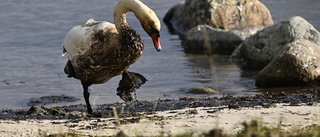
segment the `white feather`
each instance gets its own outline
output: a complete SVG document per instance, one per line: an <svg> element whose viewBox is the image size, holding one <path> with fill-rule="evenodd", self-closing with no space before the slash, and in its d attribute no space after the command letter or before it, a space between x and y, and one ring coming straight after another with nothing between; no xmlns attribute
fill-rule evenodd
<svg viewBox="0 0 320 137"><path fill-rule="evenodd" d="M96 32L102 29L108 29L108 27L115 27L114 24L108 22L96 21L92 20L94 19L89 19L84 26L76 26L71 29L66 36L62 45L63 52L62 56L64 56L66 53L68 56L69 60L73 60L76 56L85 54L86 52L90 47L93 40L94 34L94 32Z"/></svg>

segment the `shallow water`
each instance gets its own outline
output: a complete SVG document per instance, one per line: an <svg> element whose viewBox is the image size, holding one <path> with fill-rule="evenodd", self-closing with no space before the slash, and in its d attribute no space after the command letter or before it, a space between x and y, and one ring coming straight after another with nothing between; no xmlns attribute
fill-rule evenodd
<svg viewBox="0 0 320 137"><path fill-rule="evenodd" d="M66 34L73 26L83 24L89 19L113 21L112 15L114 7L117 1L103 0L88 1L82 0L51 0L47 1L37 0L30 1L22 0L8 0L1 2L0 7L0 91L0 108L24 108L31 98L38 98L42 96L55 95L61 95L74 96L82 100L72 103L60 103L51 105L63 105L80 103L84 103L81 86L78 80L67 78L63 71L64 66L68 57L61 57L61 52L60 46ZM228 56L222 55L204 56L186 55L180 45L181 42L177 35L171 35L164 24L162 25L161 36L163 51L157 53L153 46L150 39L142 29L139 22L135 18L133 14L128 14L127 18L130 25L137 30L141 34L145 41L145 49L143 55L138 62L131 66L129 70L143 74L149 81L137 91L138 100L153 100L161 98L177 99L180 97L207 97L208 95L197 95L186 93L187 90L196 86L202 86L211 87L221 92L216 95L210 95L211 96L234 95L238 96L255 94L261 91L268 91L271 89L257 89L254 84L254 75L258 72L249 72L240 70L236 65L228 60ZM275 22L288 19L293 16L298 15L302 16L319 29L320 14L318 10L320 3L316 0L261 0L270 10ZM93 104L112 103L122 100L116 95L116 88L121 77L116 77L105 84L91 86L91 95L90 99ZM165 0L159 1L141 0L153 9L161 20L169 8L182 0ZM282 88L279 90L288 90L288 88Z"/></svg>

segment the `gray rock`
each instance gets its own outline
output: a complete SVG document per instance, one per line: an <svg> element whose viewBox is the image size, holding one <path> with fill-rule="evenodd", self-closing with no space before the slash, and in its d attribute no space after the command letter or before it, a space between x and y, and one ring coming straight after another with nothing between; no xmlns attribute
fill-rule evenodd
<svg viewBox="0 0 320 137"><path fill-rule="evenodd" d="M248 37L255 33L256 31L262 29L260 28L252 28L244 30L236 30L228 31L220 29L216 29L211 27L207 25L199 25L189 30L182 45L186 53L192 53L196 54L203 53L208 53L210 54L215 53L226 54L230 54Z"/></svg>
<svg viewBox="0 0 320 137"><path fill-rule="evenodd" d="M273 24L273 21L269 11L262 3L257 0L202 0L186 0L185 3L180 3L172 7L167 13L164 18L164 22L171 28L175 30L172 31L182 35L184 35L190 29L198 25L208 25L214 28L226 30L240 29L253 27L258 26L268 26Z"/></svg>
<svg viewBox="0 0 320 137"><path fill-rule="evenodd" d="M190 88L189 93L200 94L215 94L217 91L213 89L206 87L196 87L191 89Z"/></svg>
<svg viewBox="0 0 320 137"><path fill-rule="evenodd" d="M272 26L266 28L258 32L244 41L232 54L231 57L232 59L240 61L242 68L247 69L254 69L259 70L264 68L278 53L281 48L288 43L292 42L299 39L304 39L309 40L319 45L320 43L320 33L309 23L301 17L294 17L289 20L281 22Z"/></svg>
<svg viewBox="0 0 320 137"><path fill-rule="evenodd" d="M274 60L262 70L261 70L256 78L256 85L260 87L281 86L285 86L313 84L320 80L320 47L308 40L300 39L302 40L297 40L284 46L280 53L276 56Z"/></svg>

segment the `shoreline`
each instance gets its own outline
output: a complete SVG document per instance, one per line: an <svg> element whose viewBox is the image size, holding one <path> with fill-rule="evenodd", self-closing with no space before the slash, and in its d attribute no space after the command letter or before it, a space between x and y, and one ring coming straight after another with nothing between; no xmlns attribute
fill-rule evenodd
<svg viewBox="0 0 320 137"><path fill-rule="evenodd" d="M117 119L112 117L110 118L92 118L52 120L47 119L43 120L36 119L20 120L0 120L1 136L46 136L54 134L67 134L65 133L88 136L116 136L121 130L125 135L134 136L170 136L188 133L197 135L198 134L207 133L213 129L221 129L226 134L235 134L243 129L242 122L249 122L252 120L262 120L264 126L275 128L277 127L284 131L288 131L302 129L314 125L320 125L320 106L286 106L282 103L277 106L269 108L255 107L254 108L230 109L226 107L207 107L187 108L179 110L170 110L158 112L154 114L145 115L137 117L127 117L119 118L120 125L117 127Z"/></svg>
<svg viewBox="0 0 320 137"><path fill-rule="evenodd" d="M320 125L320 97L318 97L319 89L309 89L304 91L273 93L266 93L253 96L237 97L228 96L220 98L181 98L178 100L166 100L144 101L129 103L119 103L94 105L94 116L87 116L85 105L60 106L48 108L39 106L28 109L12 110L9 109L0 111L0 136L46 136L54 134L66 134L98 136L116 136L121 130L125 135L134 136L170 136L188 133L199 135L206 133L213 129L220 129L227 134L235 134L243 129L243 122L249 122L253 120L262 120L263 125L272 128L279 128L284 131L288 131L306 128L315 125ZM113 113L116 109L116 114Z"/></svg>

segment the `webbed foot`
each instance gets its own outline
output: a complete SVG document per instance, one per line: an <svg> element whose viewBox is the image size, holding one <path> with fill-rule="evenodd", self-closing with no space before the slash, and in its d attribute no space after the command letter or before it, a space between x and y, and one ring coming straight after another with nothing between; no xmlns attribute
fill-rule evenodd
<svg viewBox="0 0 320 137"><path fill-rule="evenodd" d="M119 87L117 89L117 94L120 98L126 102L129 102L136 101L136 94L135 90L140 88L142 84L144 84L147 80L144 76L138 73L131 72L127 71L124 71L122 75L122 78L119 83Z"/></svg>

